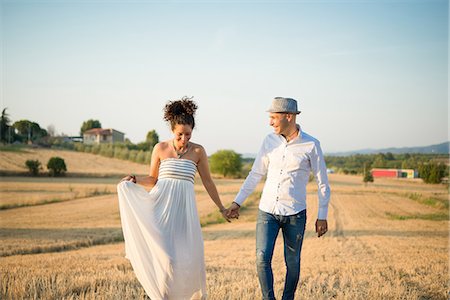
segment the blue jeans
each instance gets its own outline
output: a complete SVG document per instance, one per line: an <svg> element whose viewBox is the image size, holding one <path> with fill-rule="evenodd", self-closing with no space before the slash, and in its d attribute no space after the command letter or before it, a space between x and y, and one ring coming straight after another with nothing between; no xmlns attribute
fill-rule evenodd
<svg viewBox="0 0 450 300"><path fill-rule="evenodd" d="M287 272L286 273L285 284L282 299L287 300L294 299L294 295L298 284L300 273L300 256L306 222L306 209L294 215L288 216L275 215L259 210L256 232L256 257L257 271L264 300L275 299L273 287L273 274L271 264L275 243L280 227L282 230L284 241L284 255Z"/></svg>

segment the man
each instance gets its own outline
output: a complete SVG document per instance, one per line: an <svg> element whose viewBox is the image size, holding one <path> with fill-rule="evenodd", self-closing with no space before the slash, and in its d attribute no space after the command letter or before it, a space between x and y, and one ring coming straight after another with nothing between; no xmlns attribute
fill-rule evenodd
<svg viewBox="0 0 450 300"><path fill-rule="evenodd" d="M306 188L311 170L314 175L318 184L318 196L319 200L318 217L316 221L316 231L319 237L327 233L327 216L330 193L325 163L319 141L302 131L300 127L296 122L296 118L299 113L296 99L277 97L273 101L269 110L270 116L270 125L274 128L274 132L266 137L258 153L251 170L230 208L228 213L230 217L238 217L239 209L243 202L253 191L263 176L267 175L266 181L260 201L256 233L256 255L257 271L264 300L269 299L275 299L273 287L273 276L271 264L275 243L279 230L282 230L284 241L284 253L287 272L282 300L293 299L299 279L300 271L300 256L306 221Z"/></svg>

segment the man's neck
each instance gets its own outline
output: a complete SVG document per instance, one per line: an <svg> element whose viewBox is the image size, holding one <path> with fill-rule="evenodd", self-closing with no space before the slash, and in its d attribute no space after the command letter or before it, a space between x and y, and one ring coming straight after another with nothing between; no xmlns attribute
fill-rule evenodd
<svg viewBox="0 0 450 300"><path fill-rule="evenodd" d="M292 140L293 139L298 136L298 129L295 123L293 127L292 125L287 131L286 129L286 133L282 134L282 135L287 141L288 142Z"/></svg>

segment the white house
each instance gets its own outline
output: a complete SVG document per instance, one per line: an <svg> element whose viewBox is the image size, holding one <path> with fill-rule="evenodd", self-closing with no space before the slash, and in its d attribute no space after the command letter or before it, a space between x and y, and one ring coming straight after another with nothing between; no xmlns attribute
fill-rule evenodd
<svg viewBox="0 0 450 300"><path fill-rule="evenodd" d="M98 128L94 128L84 132L83 137L83 143L88 145L95 144L111 143L120 142L124 142L124 133L121 132L111 128L107 129Z"/></svg>

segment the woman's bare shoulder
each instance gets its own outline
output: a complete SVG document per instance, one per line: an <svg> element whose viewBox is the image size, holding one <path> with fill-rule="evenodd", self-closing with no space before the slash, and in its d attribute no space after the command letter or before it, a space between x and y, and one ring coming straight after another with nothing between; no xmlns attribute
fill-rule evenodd
<svg viewBox="0 0 450 300"><path fill-rule="evenodd" d="M203 152L205 151L204 147L201 145L196 143L190 142L192 148L194 152L198 153Z"/></svg>
<svg viewBox="0 0 450 300"><path fill-rule="evenodd" d="M169 141L161 141L155 145L152 152L153 152L152 156L157 156L161 159L165 157L166 156L168 156L164 154L169 151Z"/></svg>
<svg viewBox="0 0 450 300"><path fill-rule="evenodd" d="M168 139L168 141L162 141L158 143L154 146L154 149L159 149L157 150L163 151L168 148L170 144Z"/></svg>

